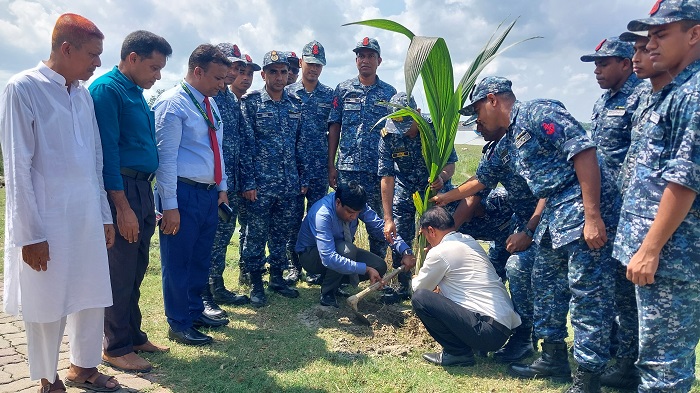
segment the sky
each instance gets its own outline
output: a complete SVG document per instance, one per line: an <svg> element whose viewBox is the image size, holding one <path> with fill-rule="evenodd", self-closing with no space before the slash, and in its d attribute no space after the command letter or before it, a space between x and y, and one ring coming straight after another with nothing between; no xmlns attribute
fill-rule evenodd
<svg viewBox="0 0 700 393"><path fill-rule="evenodd" d="M320 78L321 82L333 88L339 83L358 75L352 50L364 36L377 37L382 49L382 62L377 72L380 78L401 91L405 90L403 66L409 42L405 36L365 26L341 26L346 23L368 19L385 18L399 22L418 35L444 37L450 52L457 82L502 21L518 20L505 45L534 36L544 37L517 45L501 55L483 71L479 78L490 75L504 76L512 80L514 92L519 99L549 98L561 100L579 121L588 122L594 102L603 92L596 83L592 63L581 63L580 56L591 53L602 39L621 34L630 20L646 17L654 0L592 0L580 1L546 0L252 0L245 1L139 0L0 0L0 83L4 87L11 76L49 57L51 32L58 15L67 12L77 13L93 21L105 35L102 65L92 79L109 70L118 63L122 40L131 31L142 29L151 31L169 40L174 52L162 73L162 78L146 95L150 95L158 89L169 89L185 76L189 54L200 43L234 42L260 65L264 54L271 50L300 52L306 43L315 39L322 43L326 52L327 63ZM425 107L423 91L420 85L413 93L419 105ZM251 89L261 88L263 84L259 72Z"/></svg>

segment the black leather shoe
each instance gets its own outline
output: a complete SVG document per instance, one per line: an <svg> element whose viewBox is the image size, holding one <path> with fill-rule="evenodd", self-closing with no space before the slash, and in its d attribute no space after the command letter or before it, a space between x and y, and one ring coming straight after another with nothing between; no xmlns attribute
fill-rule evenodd
<svg viewBox="0 0 700 393"><path fill-rule="evenodd" d="M402 301L402 297L392 288L387 286L384 290L382 295L380 299L382 303L387 304L394 304L398 303Z"/></svg>
<svg viewBox="0 0 700 393"><path fill-rule="evenodd" d="M300 269L294 266L290 266L286 275L284 278L285 283L289 286L296 286L297 282L299 281L301 277L301 273Z"/></svg>
<svg viewBox="0 0 700 393"><path fill-rule="evenodd" d="M250 301L252 306L256 308L264 307L267 303L267 298L262 282L258 284L253 284L252 289L250 293Z"/></svg>
<svg viewBox="0 0 700 393"><path fill-rule="evenodd" d="M168 338L174 341L178 342L182 344L196 346L210 344L212 341L212 337L205 335L192 327L179 332L176 332L169 328L168 334Z"/></svg>
<svg viewBox="0 0 700 393"><path fill-rule="evenodd" d="M322 294L320 298L320 304L324 306L331 306L336 308L340 308L337 302L335 294L332 292L330 292L326 294Z"/></svg>
<svg viewBox="0 0 700 393"><path fill-rule="evenodd" d="M340 297L344 297L346 298L351 296L352 295L348 292L340 288L337 288L335 292L335 296Z"/></svg>
<svg viewBox="0 0 700 393"><path fill-rule="evenodd" d="M198 318L193 321L193 327L199 327L216 328L227 325L230 321L228 319L224 318L217 319L211 318L203 314L201 314Z"/></svg>
<svg viewBox="0 0 700 393"><path fill-rule="evenodd" d="M228 317L226 311L221 309L216 302L208 300L203 300L204 309L203 314L208 317L214 319L219 319Z"/></svg>
<svg viewBox="0 0 700 393"><path fill-rule="evenodd" d="M475 365L475 361L474 354L471 352L465 355L452 355L443 351L439 353L426 353L422 355L425 360L434 364L442 366L471 366Z"/></svg>
<svg viewBox="0 0 700 393"><path fill-rule="evenodd" d="M299 296L299 292L294 288L289 287L286 283L282 277L281 272L275 271L271 271L270 276L270 283L268 284L268 288L273 291L285 297L290 298L296 298Z"/></svg>
<svg viewBox="0 0 700 393"><path fill-rule="evenodd" d="M307 284L312 285L321 285L322 281L322 277L321 274L307 274L305 280Z"/></svg>

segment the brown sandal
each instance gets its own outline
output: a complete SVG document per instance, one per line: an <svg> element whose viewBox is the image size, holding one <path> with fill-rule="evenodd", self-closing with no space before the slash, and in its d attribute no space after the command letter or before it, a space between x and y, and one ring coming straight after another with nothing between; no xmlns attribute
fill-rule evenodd
<svg viewBox="0 0 700 393"><path fill-rule="evenodd" d="M72 380L66 377L65 382L66 386L88 389L99 392L113 392L121 389L121 387L117 380L112 376L107 375L100 373L96 368L84 369L82 368L77 377ZM116 385L113 387L107 387L107 383L111 381ZM96 374L97 376L92 383L88 380Z"/></svg>
<svg viewBox="0 0 700 393"><path fill-rule="evenodd" d="M60 378L56 375L55 381L52 383L47 384L40 387L38 393L66 393L66 388Z"/></svg>

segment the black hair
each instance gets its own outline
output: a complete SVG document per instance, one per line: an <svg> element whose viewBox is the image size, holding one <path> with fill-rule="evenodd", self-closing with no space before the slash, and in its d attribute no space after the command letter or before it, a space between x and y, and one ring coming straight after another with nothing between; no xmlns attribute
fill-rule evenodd
<svg viewBox="0 0 700 393"><path fill-rule="evenodd" d="M213 45L209 44L200 44L191 54L188 61L188 71L192 72L197 66L206 71L207 71L209 64L220 64L229 67L233 64L220 50Z"/></svg>
<svg viewBox="0 0 700 393"><path fill-rule="evenodd" d="M142 30L137 30L127 35L124 40L121 49L121 60L125 60L129 54L133 52L143 58L150 58L154 51L163 54L167 59L172 53L172 48L168 42L162 37L148 31Z"/></svg>
<svg viewBox="0 0 700 393"><path fill-rule="evenodd" d="M421 217L419 222L420 228L432 227L438 230L449 230L454 228L455 224L454 220L452 216L447 210L442 207L438 206L434 206L425 211Z"/></svg>
<svg viewBox="0 0 700 393"><path fill-rule="evenodd" d="M361 211L366 207L367 197L364 187L355 181L350 181L352 182L339 184L336 191L336 198L340 200L341 205L345 206L355 211Z"/></svg>

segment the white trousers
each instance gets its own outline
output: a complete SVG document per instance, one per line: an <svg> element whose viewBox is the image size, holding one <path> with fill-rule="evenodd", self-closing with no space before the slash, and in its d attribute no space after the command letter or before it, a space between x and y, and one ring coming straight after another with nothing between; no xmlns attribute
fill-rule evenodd
<svg viewBox="0 0 700 393"><path fill-rule="evenodd" d="M93 308L79 311L54 322L45 323L25 322L28 350L28 357L31 380L38 380L43 378L53 383L57 372L60 346L67 325L71 364L84 368L92 368L101 363L104 319L104 308Z"/></svg>

